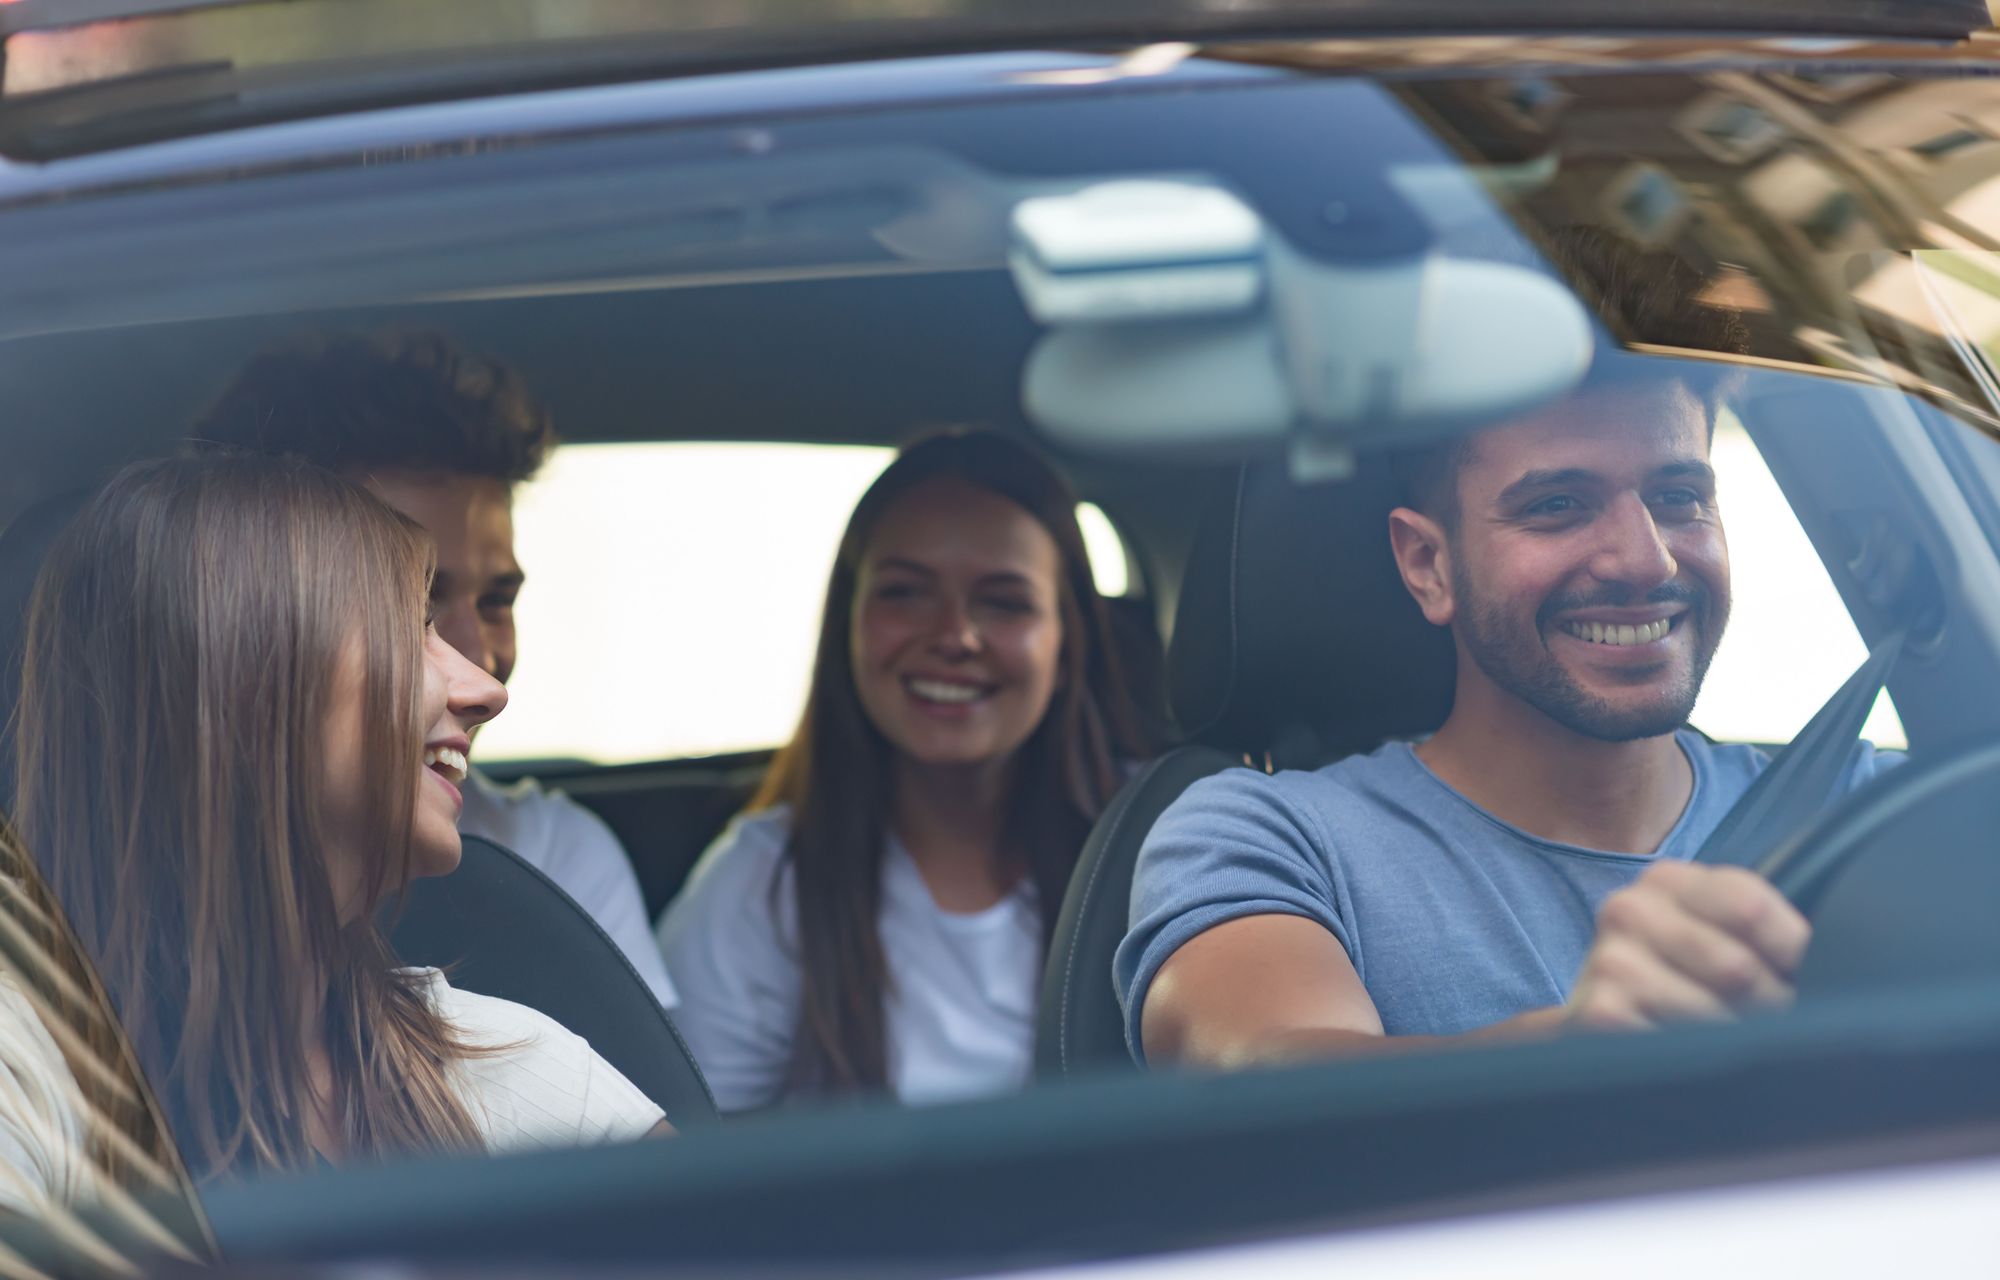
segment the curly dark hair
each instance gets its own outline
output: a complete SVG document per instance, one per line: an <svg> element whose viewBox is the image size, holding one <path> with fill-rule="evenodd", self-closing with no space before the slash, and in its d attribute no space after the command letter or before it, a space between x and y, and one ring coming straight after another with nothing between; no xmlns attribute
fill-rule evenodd
<svg viewBox="0 0 2000 1280"><path fill-rule="evenodd" d="M515 371L498 363L465 354L441 334L334 336L266 351L250 361L188 435L194 449L221 447L302 458L337 472L380 469L472 475L516 483L532 478L558 440L548 414Z"/></svg>

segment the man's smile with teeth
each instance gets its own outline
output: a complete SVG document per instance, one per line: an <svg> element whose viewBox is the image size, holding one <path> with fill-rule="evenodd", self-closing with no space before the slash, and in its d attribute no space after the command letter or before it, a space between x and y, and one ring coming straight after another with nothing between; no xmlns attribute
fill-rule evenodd
<svg viewBox="0 0 2000 1280"><path fill-rule="evenodd" d="M1674 627L1677 618L1667 618L1634 625L1580 621L1569 621L1561 624L1563 630L1571 636L1591 643L1615 646L1628 646L1651 643L1664 638Z"/></svg>
<svg viewBox="0 0 2000 1280"><path fill-rule="evenodd" d="M423 759L424 766L434 770L455 784L465 782L469 763L465 754L451 747L425 747Z"/></svg>

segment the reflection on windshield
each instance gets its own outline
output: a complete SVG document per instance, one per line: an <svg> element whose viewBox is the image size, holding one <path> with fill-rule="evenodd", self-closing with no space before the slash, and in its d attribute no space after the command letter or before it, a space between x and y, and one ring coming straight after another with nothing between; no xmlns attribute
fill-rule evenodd
<svg viewBox="0 0 2000 1280"><path fill-rule="evenodd" d="M1750 329L1749 355L1881 379L1942 403L1954 413L1992 428L1995 408L1939 309L1936 290L1919 278L1916 253L1951 253L1954 293L1970 311L1991 310L1989 279L1965 267L1965 254L1999 247L2000 91L1991 81L1886 75L1784 75L1721 71L1694 75L1564 76L1560 74L1411 83L1400 92L1523 221L1550 234L1578 224L1600 224L1646 247L1672 250L1711 280L1709 301L1738 309ZM1618 334L1627 341L1685 346L1672 337L1634 330ZM1657 133L1674 142L1634 152L1628 140ZM1965 297L1968 286L1988 293L1984 303Z"/></svg>

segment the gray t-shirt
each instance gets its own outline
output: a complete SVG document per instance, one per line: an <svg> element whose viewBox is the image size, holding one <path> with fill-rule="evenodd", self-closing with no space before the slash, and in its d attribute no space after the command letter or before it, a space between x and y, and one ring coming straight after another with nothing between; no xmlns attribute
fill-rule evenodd
<svg viewBox="0 0 2000 1280"><path fill-rule="evenodd" d="M1139 1030L1144 996L1160 965L1191 938L1230 919L1259 914L1294 914L1318 921L1341 941L1390 1034L1458 1034L1564 1001L1592 942L1598 906L1659 858L1690 858L1770 759L1755 747L1713 744L1684 730L1676 736L1693 769L1693 788L1685 812L1651 855L1606 852L1543 840L1489 814L1439 779L1404 742L1319 769L1266 775L1249 769L1230 770L1196 783L1161 816L1144 843L1135 874L1128 932L1116 955L1115 978L1134 1055L1143 1058ZM1844 786L1851 788L1900 758L1860 743Z"/></svg>

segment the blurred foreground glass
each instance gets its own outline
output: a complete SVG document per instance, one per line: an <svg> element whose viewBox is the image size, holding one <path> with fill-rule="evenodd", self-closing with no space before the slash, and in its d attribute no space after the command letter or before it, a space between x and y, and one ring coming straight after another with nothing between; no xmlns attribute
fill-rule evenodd
<svg viewBox="0 0 2000 1280"><path fill-rule="evenodd" d="M5 825L0 823L0 1276L141 1274L135 1259L164 1256L189 1261L212 1255L212 1241L191 1183L120 1029L115 1014L31 862Z"/></svg>

